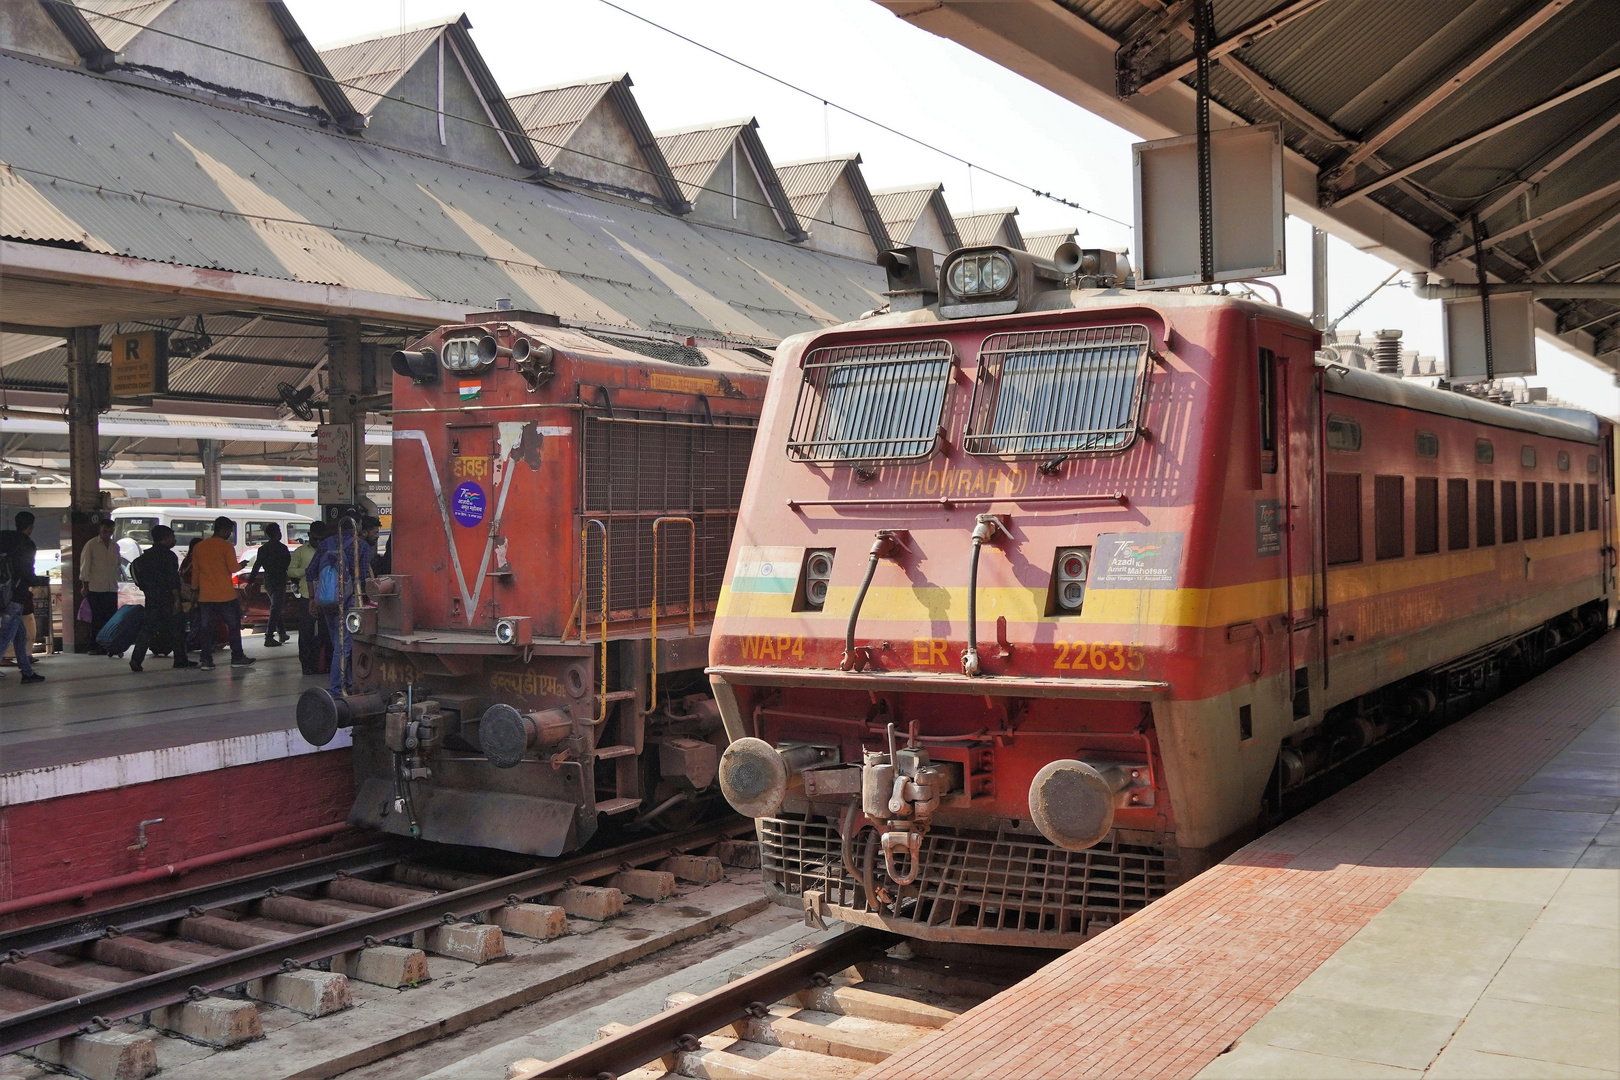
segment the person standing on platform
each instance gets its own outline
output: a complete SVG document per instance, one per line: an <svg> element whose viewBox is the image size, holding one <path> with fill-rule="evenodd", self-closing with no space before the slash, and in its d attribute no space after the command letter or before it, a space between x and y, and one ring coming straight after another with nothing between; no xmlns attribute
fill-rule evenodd
<svg viewBox="0 0 1620 1080"><path fill-rule="evenodd" d="M346 612L358 605L363 582L373 576L372 561L375 554L375 542L380 532L380 520L371 516L361 518L358 528L345 528L342 521L323 543L314 564L317 599L322 601L323 614L332 648L329 690L334 696L346 693L351 680L352 640L345 625ZM336 576L334 595L322 598L321 576L329 571Z"/></svg>
<svg viewBox="0 0 1620 1080"><path fill-rule="evenodd" d="M298 648L303 675L319 674L325 670L321 662L321 628L323 624L313 608L313 577L309 571L320 544L330 534L325 523L317 521L311 524L308 539L291 554L287 574L297 587Z"/></svg>
<svg viewBox="0 0 1620 1080"><path fill-rule="evenodd" d="M33 524L33 515L24 510L16 516L17 529L0 532L0 655L14 645L22 684L43 682L45 678L33 670L31 655L31 641L24 638L23 599L31 600L31 589L39 578L34 572L34 547L28 536Z"/></svg>
<svg viewBox="0 0 1620 1080"><path fill-rule="evenodd" d="M199 668L212 671L216 620L223 620L228 630L232 667L245 667L255 662L244 652L241 633L241 610L233 577L241 564L232 541L235 525L229 517L220 516L214 520L213 535L196 543L191 552L192 581L201 610L201 638Z"/></svg>
<svg viewBox="0 0 1620 1080"><path fill-rule="evenodd" d="M90 654L106 654L97 642L101 630L117 611L117 590L121 561L119 550L113 540L114 522L110 519L103 519L99 524L98 535L87 542L80 554L79 578L82 598L87 599L90 613Z"/></svg>
<svg viewBox="0 0 1620 1080"><path fill-rule="evenodd" d="M14 516L15 529L0 531L0 582L4 581L9 570L12 584L11 602L19 604L21 622L16 640L19 668L22 668L21 653L30 653L35 635L34 617L35 605L33 593L35 587L49 584L48 578L35 572L36 546L31 537L36 518L32 512L23 509ZM5 653L0 647L0 657Z"/></svg>
<svg viewBox="0 0 1620 1080"><path fill-rule="evenodd" d="M269 604L269 614L265 634L265 646L278 648L290 639L284 628L283 611L285 602L289 567L292 554L282 541L282 532L279 524L272 522L264 526L267 540L259 546L249 579L250 585L258 581L262 569L264 576L264 588Z"/></svg>
<svg viewBox="0 0 1620 1080"><path fill-rule="evenodd" d="M135 673L143 670L142 663L149 648L172 649L175 669L196 667L187 657L181 602L182 581L174 552L175 536L171 527L159 524L151 529L152 546L131 563L131 573L144 595L145 619L134 644L130 667Z"/></svg>

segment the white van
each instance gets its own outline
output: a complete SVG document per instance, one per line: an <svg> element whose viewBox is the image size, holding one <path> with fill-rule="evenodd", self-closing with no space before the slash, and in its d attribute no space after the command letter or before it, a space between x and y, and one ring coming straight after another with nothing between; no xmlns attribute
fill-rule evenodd
<svg viewBox="0 0 1620 1080"><path fill-rule="evenodd" d="M243 507L217 509L183 506L118 507L110 515L115 524L115 536L123 561L130 562L151 546L151 530L154 525L163 524L175 531L177 556L183 557L192 540L212 536L214 519L223 515L236 523L234 542L239 558L248 558L267 538L264 526L272 522L281 526L283 542L292 548L306 541L312 519L304 515L282 511L269 511Z"/></svg>

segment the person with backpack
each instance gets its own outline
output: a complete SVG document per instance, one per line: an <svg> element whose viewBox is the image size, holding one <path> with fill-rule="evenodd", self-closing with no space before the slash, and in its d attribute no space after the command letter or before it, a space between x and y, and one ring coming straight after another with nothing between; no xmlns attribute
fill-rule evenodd
<svg viewBox="0 0 1620 1080"><path fill-rule="evenodd" d="M352 683L352 640L345 625L347 611L357 606L364 581L373 576L371 564L381 526L379 519L366 515L357 524L351 519L340 519L332 534L322 542L312 567L316 579L315 590L316 603L324 618L332 647L331 674L328 691L335 696L344 694Z"/></svg>
<svg viewBox="0 0 1620 1080"><path fill-rule="evenodd" d="M192 582L202 612L199 668L212 671L216 621L222 620L228 628L232 667L245 667L255 662L243 649L241 630L241 610L233 575L241 567L232 538L236 526L230 517L221 516L214 519L213 536L196 542L191 553Z"/></svg>
<svg viewBox="0 0 1620 1080"><path fill-rule="evenodd" d="M19 670L23 653L31 653L34 636L34 587L50 584L48 578L35 572L36 545L31 536L36 519L32 511L22 510L15 514L13 529L0 531L0 595L10 586L10 598L0 604L0 618L10 602L20 606L20 627L15 640ZM23 681L44 681L42 676L38 679L27 679ZM6 650L0 646L0 657Z"/></svg>
<svg viewBox="0 0 1620 1080"><path fill-rule="evenodd" d="M175 535L171 528L158 523L151 530L152 546L131 563L131 572L138 587L144 592L145 620L134 644L130 668L141 673L143 661L149 649L171 649L176 669L198 666L187 657L181 598L182 583L178 561L174 553Z"/></svg>
<svg viewBox="0 0 1620 1080"><path fill-rule="evenodd" d="M311 523L308 539L292 553L287 572L289 579L297 584L298 646L301 666L303 675L325 674L326 666L322 661L323 621L314 608L314 574L309 571L321 543L330 533L324 521Z"/></svg>
<svg viewBox="0 0 1620 1080"><path fill-rule="evenodd" d="M264 590L269 603L269 614L265 632L265 646L278 648L290 639L284 628L283 611L286 595L289 568L292 554L282 540L282 532L279 524L271 522L263 526L267 538L259 547L249 578L250 585L258 581L261 570L264 574Z"/></svg>
<svg viewBox="0 0 1620 1080"><path fill-rule="evenodd" d="M46 681L33 667L31 653L32 642L25 637L25 610L32 611L32 589L35 585L48 583L48 579L34 573L35 546L29 536L34 524L34 514L21 510L15 518L16 529L0 532L0 656L14 646L22 683L27 684Z"/></svg>

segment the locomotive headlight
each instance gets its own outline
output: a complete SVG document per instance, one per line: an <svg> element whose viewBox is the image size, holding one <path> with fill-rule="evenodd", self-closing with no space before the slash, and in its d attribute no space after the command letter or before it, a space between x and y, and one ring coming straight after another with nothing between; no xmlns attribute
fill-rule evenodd
<svg viewBox="0 0 1620 1080"><path fill-rule="evenodd" d="M953 264L947 273L947 280L953 292L960 297L977 296L986 296L1003 291L1013 279L1013 268L1011 260L1005 255L998 252L963 255Z"/></svg>
<svg viewBox="0 0 1620 1080"><path fill-rule="evenodd" d="M473 337L446 339L442 348L443 365L450 371L461 372L473 370L482 365L483 361L480 355L479 340Z"/></svg>
<svg viewBox="0 0 1620 1080"><path fill-rule="evenodd" d="M820 610L824 605L828 594L830 578L833 566L834 552L828 549L814 549L807 551L803 569L803 594L804 608L808 610Z"/></svg>
<svg viewBox="0 0 1620 1080"><path fill-rule="evenodd" d="M510 616L498 619L494 628L494 635L497 643L504 645L528 645L531 641L531 626L529 617Z"/></svg>
<svg viewBox="0 0 1620 1080"><path fill-rule="evenodd" d="M1077 612L1083 607L1092 548L1087 547L1059 548L1056 555L1053 579L1053 597L1057 611L1048 612L1052 614Z"/></svg>
<svg viewBox="0 0 1620 1080"><path fill-rule="evenodd" d="M356 634L360 633L362 626L362 618L361 613L357 608L346 613L344 621L345 628L349 634Z"/></svg>

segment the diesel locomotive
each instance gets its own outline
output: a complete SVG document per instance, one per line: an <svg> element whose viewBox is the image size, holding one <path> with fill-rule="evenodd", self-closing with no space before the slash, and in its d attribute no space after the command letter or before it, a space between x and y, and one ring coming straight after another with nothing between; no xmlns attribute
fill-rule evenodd
<svg viewBox="0 0 1620 1080"><path fill-rule="evenodd" d="M394 354L392 573L363 582L363 596L346 617L353 636L352 691L338 697L310 689L298 701L299 730L316 746L351 726L357 791L349 823L426 840L550 856L584 845L605 819L650 828L681 828L719 798L714 781L725 734L704 677L709 631L769 371L769 354L731 341L574 329L543 313L503 310L472 314Z"/></svg>
<svg viewBox="0 0 1620 1080"><path fill-rule="evenodd" d="M1509 406L1319 357L1321 334L1295 313L1232 296L1119 289L1112 253L1065 247L1055 263L996 246L888 255L890 310L785 341L778 351L711 639L711 680L728 738L718 780L733 807L756 820L768 894L816 919L836 918L930 939L1066 948L1126 915L1225 854L1372 749L1454 718L1608 628L1616 592L1614 428L1590 413Z"/></svg>

